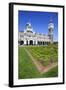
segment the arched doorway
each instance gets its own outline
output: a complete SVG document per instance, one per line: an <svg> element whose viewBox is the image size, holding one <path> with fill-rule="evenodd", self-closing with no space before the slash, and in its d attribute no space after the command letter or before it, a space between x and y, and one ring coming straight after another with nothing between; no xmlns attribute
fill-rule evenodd
<svg viewBox="0 0 66 90"><path fill-rule="evenodd" d="M44 41L43 44L44 46Z"/></svg>
<svg viewBox="0 0 66 90"><path fill-rule="evenodd" d="M20 41L20 45L23 45L24 43L24 41Z"/></svg>
<svg viewBox="0 0 66 90"><path fill-rule="evenodd" d="M26 45L28 45L28 39L26 42Z"/></svg>
<svg viewBox="0 0 66 90"><path fill-rule="evenodd" d="M40 45L40 42L38 40L38 45Z"/></svg>
<svg viewBox="0 0 66 90"><path fill-rule="evenodd" d="M31 39L30 41L30 45L33 45L33 41Z"/></svg>

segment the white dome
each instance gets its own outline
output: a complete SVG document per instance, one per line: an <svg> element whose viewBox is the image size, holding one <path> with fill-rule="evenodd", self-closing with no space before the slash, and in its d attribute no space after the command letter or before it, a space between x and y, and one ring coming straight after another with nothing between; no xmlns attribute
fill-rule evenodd
<svg viewBox="0 0 66 90"><path fill-rule="evenodd" d="M32 28L31 23L28 22L26 25L26 32L32 32Z"/></svg>
<svg viewBox="0 0 66 90"><path fill-rule="evenodd" d="M27 23L26 26L31 26L31 23Z"/></svg>

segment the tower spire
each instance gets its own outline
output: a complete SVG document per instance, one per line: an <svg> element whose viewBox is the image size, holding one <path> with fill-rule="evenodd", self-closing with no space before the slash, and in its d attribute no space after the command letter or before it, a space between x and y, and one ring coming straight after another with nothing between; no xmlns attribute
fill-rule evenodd
<svg viewBox="0 0 66 90"><path fill-rule="evenodd" d="M50 17L50 21L48 27L49 33L50 43L53 43L53 34L54 26L53 22L52 17Z"/></svg>
<svg viewBox="0 0 66 90"><path fill-rule="evenodd" d="M51 16L50 19L50 23L54 22L53 21Z"/></svg>

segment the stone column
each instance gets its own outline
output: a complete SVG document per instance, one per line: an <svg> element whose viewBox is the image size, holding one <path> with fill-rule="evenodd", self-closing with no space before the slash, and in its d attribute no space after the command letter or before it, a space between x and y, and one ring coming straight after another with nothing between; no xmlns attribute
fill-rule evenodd
<svg viewBox="0 0 66 90"><path fill-rule="evenodd" d="M43 42L42 40L42 44L43 46Z"/></svg>
<svg viewBox="0 0 66 90"><path fill-rule="evenodd" d="M38 43L38 41L36 41L36 46Z"/></svg>
<svg viewBox="0 0 66 90"><path fill-rule="evenodd" d="M26 45L26 40L24 40L24 45Z"/></svg>
<svg viewBox="0 0 66 90"><path fill-rule="evenodd" d="M30 44L30 40L28 40L28 46Z"/></svg>
<svg viewBox="0 0 66 90"><path fill-rule="evenodd" d="M35 46L35 42L34 40L34 44Z"/></svg>
<svg viewBox="0 0 66 90"><path fill-rule="evenodd" d="M33 46L34 44L34 39L33 41Z"/></svg>

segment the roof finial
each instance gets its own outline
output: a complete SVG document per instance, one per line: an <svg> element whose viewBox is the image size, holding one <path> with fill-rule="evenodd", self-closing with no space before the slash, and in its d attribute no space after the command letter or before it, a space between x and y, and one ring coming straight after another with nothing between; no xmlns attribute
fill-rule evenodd
<svg viewBox="0 0 66 90"><path fill-rule="evenodd" d="M53 21L51 16L50 18L50 22L52 22Z"/></svg>
<svg viewBox="0 0 66 90"><path fill-rule="evenodd" d="M28 22L30 23L30 18L28 18Z"/></svg>

